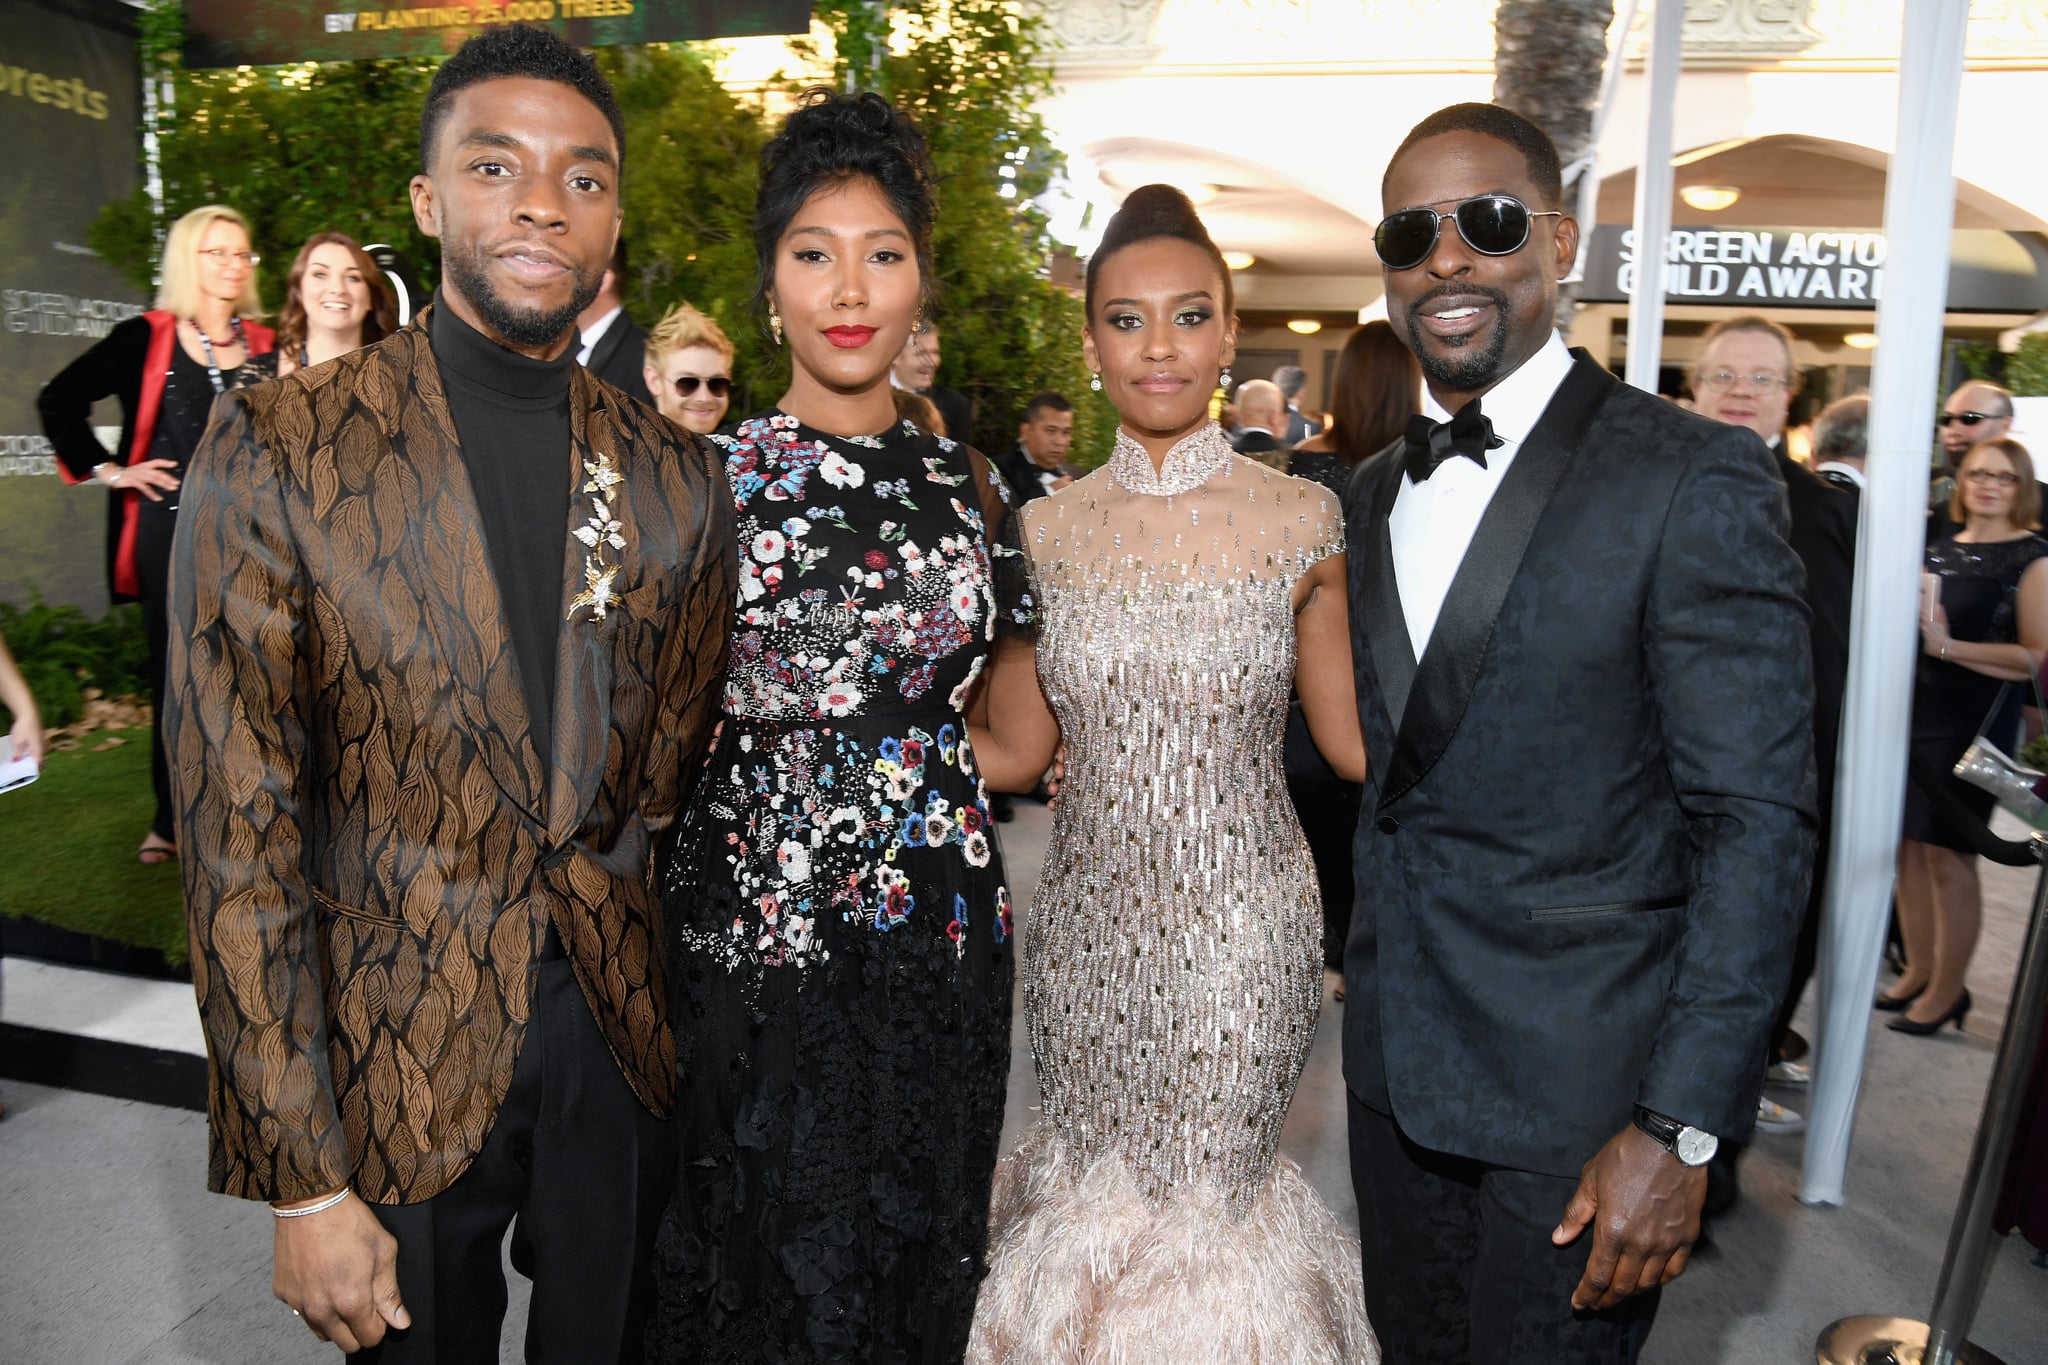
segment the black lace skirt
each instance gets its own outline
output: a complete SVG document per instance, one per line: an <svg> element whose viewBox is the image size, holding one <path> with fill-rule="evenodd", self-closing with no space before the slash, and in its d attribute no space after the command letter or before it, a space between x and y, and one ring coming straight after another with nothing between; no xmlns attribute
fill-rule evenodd
<svg viewBox="0 0 2048 1365"><path fill-rule="evenodd" d="M651 1358L671 1362L954 1362L963 1356L984 1266L988 1205L1006 1097L1013 969L1002 861L988 844L987 816L964 752L898 717L801 732L729 721L666 865L671 1004L679 1041L681 1154L677 1185L656 1241L657 1316L650 1337ZM825 793L798 790L830 770L836 799L853 800L845 774L905 760L920 734L929 740L913 795L869 792L859 819L818 807L828 840L807 849L799 810Z"/></svg>

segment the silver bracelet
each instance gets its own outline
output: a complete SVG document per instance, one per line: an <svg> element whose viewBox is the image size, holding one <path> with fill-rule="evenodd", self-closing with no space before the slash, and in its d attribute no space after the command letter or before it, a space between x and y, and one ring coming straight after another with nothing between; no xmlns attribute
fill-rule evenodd
<svg viewBox="0 0 2048 1365"><path fill-rule="evenodd" d="M345 1186L337 1192L311 1205L292 1209L272 1207L271 1211L277 1218L299 1218L323 1212L334 1207L348 1198L352 1191Z"/></svg>

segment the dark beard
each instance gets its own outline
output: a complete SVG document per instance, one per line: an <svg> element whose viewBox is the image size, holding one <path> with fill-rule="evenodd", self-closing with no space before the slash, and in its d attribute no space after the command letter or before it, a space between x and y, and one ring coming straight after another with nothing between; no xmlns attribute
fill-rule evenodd
<svg viewBox="0 0 2048 1365"><path fill-rule="evenodd" d="M546 311L516 310L495 293L482 269L469 253L446 253L443 268L454 287L474 308L488 330L514 346L539 348L558 342L596 297L602 282L601 272L594 275L580 268L575 271L576 289L572 301L558 309Z"/></svg>
<svg viewBox="0 0 2048 1365"><path fill-rule="evenodd" d="M1508 343L1509 298L1501 291L1467 284L1426 294L1408 309L1409 334L1418 341L1411 347L1425 376L1436 390L1451 393L1470 393L1488 388L1498 379ZM1490 337L1474 349L1474 337L1429 338L1444 351L1427 350L1419 341L1428 335L1419 322L1419 316L1435 299L1453 293L1485 296L1496 309L1497 323Z"/></svg>

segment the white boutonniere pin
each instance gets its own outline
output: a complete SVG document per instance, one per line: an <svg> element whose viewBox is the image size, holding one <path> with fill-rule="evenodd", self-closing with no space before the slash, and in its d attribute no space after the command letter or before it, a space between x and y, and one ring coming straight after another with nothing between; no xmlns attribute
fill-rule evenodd
<svg viewBox="0 0 2048 1365"><path fill-rule="evenodd" d="M613 490L624 481L608 454L600 454L595 461L583 461L587 477L580 490L589 497L593 515L572 534L587 547L584 590L570 601L568 614L571 620L578 609L590 606L593 620L603 620L615 600L614 581L620 567L616 552L623 549L626 543L613 507Z"/></svg>

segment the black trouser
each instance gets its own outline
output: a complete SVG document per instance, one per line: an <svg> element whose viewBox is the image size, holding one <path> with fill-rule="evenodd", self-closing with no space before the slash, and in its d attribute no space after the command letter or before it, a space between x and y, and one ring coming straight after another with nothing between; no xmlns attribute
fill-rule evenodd
<svg viewBox="0 0 2048 1365"><path fill-rule="evenodd" d="M1290 775L1287 779L1288 790L1309 847L1318 882L1324 919L1324 960L1327 967L1341 972L1353 909L1354 889L1352 850L1360 815L1362 788L1358 784Z"/></svg>
<svg viewBox="0 0 2048 1365"><path fill-rule="evenodd" d="M1825 897L1827 865L1830 854L1832 801L1831 794L1825 794L1820 806L1821 818L1818 826L1810 891L1793 950L1791 979L1771 1035L1770 1061L1779 1060L1797 1007L1817 964L1823 904Z"/></svg>
<svg viewBox="0 0 2048 1365"><path fill-rule="evenodd" d="M174 843L176 837L167 757L163 731L164 700L167 692L168 576L173 534L175 530L177 490L171 490L161 504L141 497L134 548L148 656L147 677L153 692L151 766L155 805L151 829L161 839Z"/></svg>
<svg viewBox="0 0 2048 1365"><path fill-rule="evenodd" d="M533 1013L508 1092L477 1160L445 1191L419 1204L372 1207L398 1241L398 1288L413 1325L349 1360L387 1365L497 1365L507 1294L500 1255L505 1230L513 1227L512 1265L533 1281L525 1346L526 1360L548 1362L639 1361L652 1298L650 1259L653 1235L676 1174L673 1125L651 1116L632 1093L615 1063L565 959L539 965Z"/></svg>
<svg viewBox="0 0 2048 1365"><path fill-rule="evenodd" d="M1574 1312L1569 1297L1584 1272L1593 1233L1590 1227L1568 1247L1556 1248L1549 1239L1577 1185L1576 1179L1511 1170L1424 1149L1405 1138L1392 1118L1368 1107L1351 1094L1348 1107L1352 1176L1359 1209L1366 1301L1387 1365L1624 1365L1635 1360L1649 1332L1659 1292L1638 1295L1603 1313Z"/></svg>

